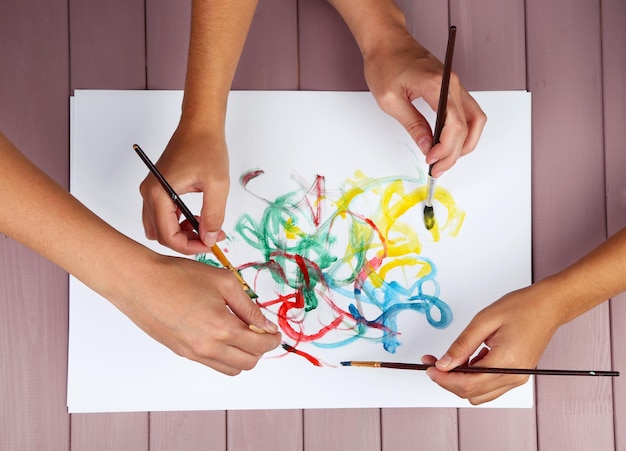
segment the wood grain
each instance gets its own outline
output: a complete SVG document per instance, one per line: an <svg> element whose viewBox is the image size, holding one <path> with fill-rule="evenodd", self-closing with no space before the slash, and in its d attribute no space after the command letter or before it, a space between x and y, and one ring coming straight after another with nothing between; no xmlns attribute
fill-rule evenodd
<svg viewBox="0 0 626 451"><path fill-rule="evenodd" d="M69 416L65 410L67 368L68 286L66 274L54 265L5 236L0 234L0 450L42 449L65 450L69 448ZM18 2L2 2L0 13L0 129L22 152L60 184L67 186L68 174L69 133L67 125L69 47L67 37L67 2L58 0L27 0Z"/></svg>
<svg viewBox="0 0 626 451"><path fill-rule="evenodd" d="M165 450L169 449L262 450L337 449L392 450L413 449L416 440L434 450L626 449L626 383L621 380L538 379L536 409L380 409L82 414L66 414L67 318L67 274L8 238L0 236L0 438L0 450L29 449L66 450ZM626 225L626 127L626 89L623 82L626 71L626 2L615 0L583 0L521 0L470 2L431 0L398 0L413 35L442 60L449 22L459 28L454 67L468 90L529 89L533 95L533 236L534 276L537 280L559 270ZM104 3L93 0L25 0L0 6L0 128L30 158L62 185L67 186L69 141L68 98L73 89L179 89L183 88L188 40L189 0L112 0ZM295 89L366 90L360 53L344 22L324 0L265 0L259 4L234 82L234 89ZM617 344L626 341L626 295L619 296L559 330L540 365L557 368L591 367L624 370L626 350Z"/></svg>
<svg viewBox="0 0 626 451"><path fill-rule="evenodd" d="M71 51L70 68L72 94L75 89L146 89L145 55L145 13L143 0L115 0L104 2L93 0L70 0L70 47ZM140 413L72 414L71 445L73 450L137 450L148 449L149 439L148 434L149 414Z"/></svg>
<svg viewBox="0 0 626 451"><path fill-rule="evenodd" d="M619 0L602 1L602 53L604 124L604 139L606 183L607 221L608 234L612 235L626 226L626 184L624 176L626 172L626 93L624 82L626 74L626 52L623 47L626 42L626 2ZM612 364L614 368L626 370L626 347L618 344L626 343L626 293L611 299L611 322ZM621 378L613 382L615 449L620 450L626 449L626 381Z"/></svg>
<svg viewBox="0 0 626 451"><path fill-rule="evenodd" d="M539 279L559 270L580 257L606 238L604 169L602 151L602 115L600 13L600 2L572 1L566 9L562 4L530 0L526 2L529 86L533 96L533 237L534 277ZM537 377L538 444L540 449L613 449L612 394L610 381L561 380ZM607 369L610 365L609 306L605 304L561 328L555 335L539 365L545 367L573 368L584 365Z"/></svg>

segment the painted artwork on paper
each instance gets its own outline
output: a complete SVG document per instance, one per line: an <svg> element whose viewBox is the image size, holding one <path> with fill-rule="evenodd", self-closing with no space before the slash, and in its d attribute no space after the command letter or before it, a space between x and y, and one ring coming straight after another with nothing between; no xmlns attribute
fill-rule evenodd
<svg viewBox="0 0 626 451"><path fill-rule="evenodd" d="M295 172L291 177L294 189L269 200L255 192L254 185L263 183L264 172L261 168L243 172L239 180L241 187L250 194L250 202L261 202L265 206L261 216L257 218L245 213L237 220L230 242L232 246L242 244L255 250L258 259L238 264L238 268L255 291L265 293L258 303L268 317L278 324L284 340L283 347L286 352L299 355L317 366L336 366L299 348L305 342L320 350L343 347L358 341L380 346L393 355L401 344L397 316L411 313L423 315L430 326L439 329L447 327L453 320L453 311L442 297L442 291L437 279L437 264L422 252L422 234L432 241L439 241L442 234L453 238L460 232L465 215L456 205L450 192L439 185L434 195L438 205L435 227L429 230L414 223L414 213L423 209L426 191L422 177L397 176L371 177L359 170L333 189L328 189L324 175L317 174L310 182ZM219 266L209 253L198 256L199 261Z"/></svg>
<svg viewBox="0 0 626 451"><path fill-rule="evenodd" d="M229 151L230 189L223 227L228 238L218 244L257 295L256 301L268 319L279 325L283 345L265 354L254 369L231 378L180 356L152 339L111 304L75 279L70 278L70 331L68 377L68 411L79 412L396 407L468 407L468 402L437 386L422 372L341 367L341 361L360 360L418 362L423 354L441 355L478 311L505 293L530 283L530 98L525 92L482 92L473 94L489 118L478 148L438 180L433 204L437 226L427 231L424 222L427 166L424 158L400 124L380 110L369 92L235 91L230 93L226 132ZM71 190L78 199L118 230L157 252L177 254L145 236L141 220L142 200L137 187L147 172L132 150L132 143L139 142L149 158L157 162L180 118L181 91L77 91L73 100ZM533 397L532 383L511 391L490 404L495 407L530 407ZM201 212L202 193L183 194L192 213ZM419 99L415 105L434 123L434 113ZM205 263L220 266L211 253L195 257ZM114 170L116 183L109 183Z"/></svg>

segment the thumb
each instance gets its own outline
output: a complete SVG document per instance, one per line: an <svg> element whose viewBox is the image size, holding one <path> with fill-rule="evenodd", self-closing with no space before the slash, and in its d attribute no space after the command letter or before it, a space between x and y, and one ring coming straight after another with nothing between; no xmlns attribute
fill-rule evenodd
<svg viewBox="0 0 626 451"><path fill-rule="evenodd" d="M224 235L220 233L224 219L228 190L228 186L224 187L216 187L211 187L211 190L205 190L203 197L203 203L200 218L199 234L200 238L206 246L211 247Z"/></svg>
<svg viewBox="0 0 626 451"><path fill-rule="evenodd" d="M273 334L278 332L278 326L266 318L257 304L256 304L242 291L242 296L236 296L228 301L228 306L233 313L242 321L249 326L252 331L259 333L268 333Z"/></svg>
<svg viewBox="0 0 626 451"><path fill-rule="evenodd" d="M467 363L469 359L493 331L473 321L472 321L450 346L446 352L435 364L436 368L442 371L448 371L456 367Z"/></svg>

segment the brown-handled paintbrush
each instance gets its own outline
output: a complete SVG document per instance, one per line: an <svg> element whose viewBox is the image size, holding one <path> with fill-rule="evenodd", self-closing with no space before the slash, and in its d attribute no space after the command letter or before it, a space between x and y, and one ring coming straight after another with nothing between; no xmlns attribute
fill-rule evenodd
<svg viewBox="0 0 626 451"><path fill-rule="evenodd" d="M138 145L134 143L133 148L151 172L154 175L173 201L181 211L186 218L191 224L195 231L199 233L199 222L184 203L152 162ZM250 287L243 278L239 271L232 265L217 245L212 245L211 251L223 266L233 272L245 291L252 300L259 297Z"/></svg>
<svg viewBox="0 0 626 451"><path fill-rule="evenodd" d="M449 35L444 65L442 82L441 87L435 127L433 138L433 147L439 143L441 134L446 118L446 111L450 78L454 48L456 31L456 26L451 26L449 30ZM426 229L431 230L435 224L435 219L433 206L433 202L436 180L432 175L432 170L433 164L430 164L428 173L427 194L424 211L424 221Z"/></svg>
<svg viewBox="0 0 626 451"><path fill-rule="evenodd" d="M536 375L584 376L610 376L615 377L621 374L617 371L580 370L533 369L519 368L502 368L469 366L459 366L449 371L452 372L475 373L517 374ZM355 361L345 361L340 364L346 366L374 368L384 368L414 370L421 370L423 371L435 366L434 364L401 363L397 362Z"/></svg>

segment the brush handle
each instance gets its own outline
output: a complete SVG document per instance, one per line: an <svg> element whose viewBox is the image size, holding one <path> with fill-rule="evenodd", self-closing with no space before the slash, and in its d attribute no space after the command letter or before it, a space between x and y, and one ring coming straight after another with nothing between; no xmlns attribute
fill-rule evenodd
<svg viewBox="0 0 626 451"><path fill-rule="evenodd" d="M477 373L513 374L532 375L548 375L571 376L608 376L615 377L621 374L617 371L579 370L534 369L520 368L505 368L489 367L467 366L459 366L449 371L452 372ZM388 362L358 361L340 362L344 366L383 368L414 370L424 370L436 366L433 364L427 364Z"/></svg>
<svg viewBox="0 0 626 451"><path fill-rule="evenodd" d="M454 48L455 42L456 30L456 26L450 26L447 47L446 51L442 81L437 112L434 134L433 135L433 147L440 142L440 138L446 117L448 94ZM432 177L432 163L429 167L428 175Z"/></svg>

